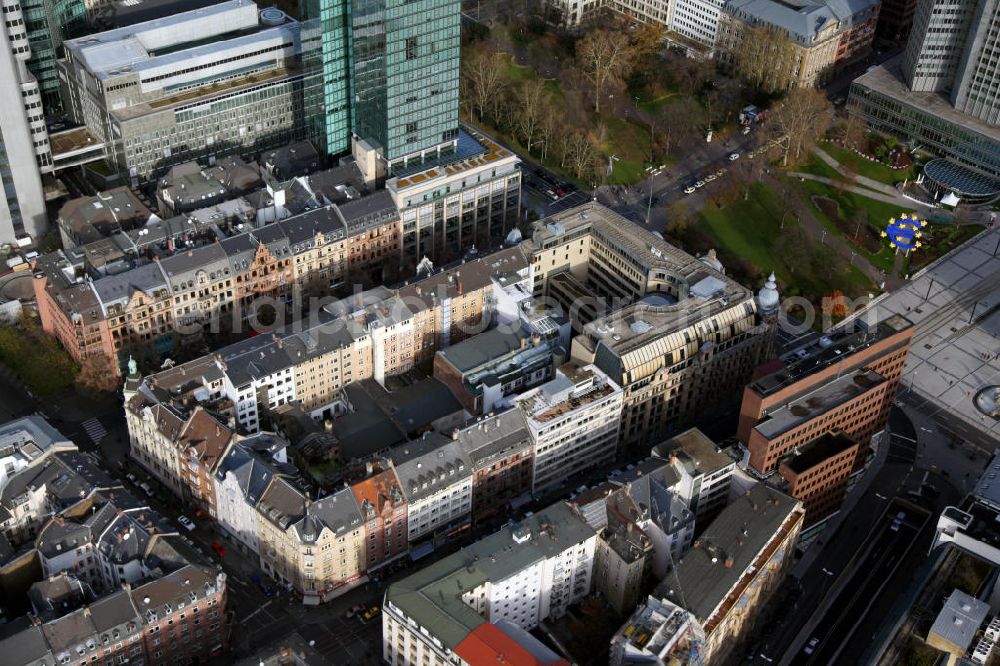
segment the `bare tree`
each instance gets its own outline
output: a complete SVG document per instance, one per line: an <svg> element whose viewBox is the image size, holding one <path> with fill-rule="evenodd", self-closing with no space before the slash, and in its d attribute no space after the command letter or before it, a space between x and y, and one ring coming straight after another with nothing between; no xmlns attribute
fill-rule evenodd
<svg viewBox="0 0 1000 666"><path fill-rule="evenodd" d="M541 144L542 148L541 158L543 163L548 159L550 149L559 139L560 130L563 126L563 118L554 108L551 98L545 98L543 108L541 119L537 132L537 142Z"/></svg>
<svg viewBox="0 0 1000 666"><path fill-rule="evenodd" d="M517 92L516 101L518 107L513 119L516 131L524 142L526 149L530 153L543 123L544 115L550 111L547 92L544 81L540 79L532 79L520 87Z"/></svg>
<svg viewBox="0 0 1000 666"><path fill-rule="evenodd" d="M686 233L691 219L690 207L680 200L675 200L666 208L667 220L665 230L673 237L678 240L682 240Z"/></svg>
<svg viewBox="0 0 1000 666"><path fill-rule="evenodd" d="M829 114L830 106L824 94L813 88L799 88L792 91L785 100L772 112L770 126L772 132L776 133L783 143L783 164L787 166L789 157L797 161L818 138L822 136L829 122Z"/></svg>
<svg viewBox="0 0 1000 666"><path fill-rule="evenodd" d="M565 152L564 165L569 167L578 179L582 179L593 174L597 156L597 151L593 142L585 132L578 130L571 130L566 133L563 144Z"/></svg>
<svg viewBox="0 0 1000 666"><path fill-rule="evenodd" d="M655 56L663 47L665 41L667 30L665 25L655 21L651 21L640 26L631 33L631 46L633 53L633 57L637 60L643 59L651 56Z"/></svg>
<svg viewBox="0 0 1000 666"><path fill-rule="evenodd" d="M678 101L661 108L654 121L654 138L657 131L661 131L669 135L671 143L679 144L693 137L700 132L705 121L705 111L693 98L685 96Z"/></svg>
<svg viewBox="0 0 1000 666"><path fill-rule="evenodd" d="M749 160L740 160L732 164L728 173L730 182L737 190L744 201L748 201L750 193L751 186L759 179L759 173L756 174L758 178L755 178L754 169L754 163Z"/></svg>
<svg viewBox="0 0 1000 666"><path fill-rule="evenodd" d="M601 29L589 33L578 42L576 56L579 68L585 79L594 86L595 100L595 111L600 112L600 102L608 85L612 83L620 83L630 71L634 54L626 34L621 32Z"/></svg>
<svg viewBox="0 0 1000 666"><path fill-rule="evenodd" d="M110 361L106 356L99 354L89 356L80 363L80 371L76 378L76 385L81 391L91 394L114 392L118 387L118 380Z"/></svg>
<svg viewBox="0 0 1000 666"><path fill-rule="evenodd" d="M695 96L705 85L715 73L715 62L694 58L685 58L683 63L678 64L675 75L682 90L687 96Z"/></svg>
<svg viewBox="0 0 1000 666"><path fill-rule="evenodd" d="M506 55L493 50L492 46L485 45L474 48L462 58L462 73L463 95L467 100L472 116L479 120L483 120L487 111L494 112L498 102L502 97L502 93L507 84L505 61Z"/></svg>
<svg viewBox="0 0 1000 666"><path fill-rule="evenodd" d="M799 50L782 30L773 26L760 25L753 27L744 27L738 31L734 38L723 46L730 52L725 55L732 63L739 74L753 85L767 92L775 92L792 87L799 57Z"/></svg>
<svg viewBox="0 0 1000 666"><path fill-rule="evenodd" d="M856 112L849 109L846 117L844 121L838 128L837 136L845 147L853 149L860 149L867 133L863 118Z"/></svg>

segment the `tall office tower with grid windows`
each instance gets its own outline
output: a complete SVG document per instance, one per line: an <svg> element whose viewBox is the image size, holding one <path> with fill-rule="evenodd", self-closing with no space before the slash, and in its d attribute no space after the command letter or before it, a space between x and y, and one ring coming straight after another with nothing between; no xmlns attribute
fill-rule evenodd
<svg viewBox="0 0 1000 666"><path fill-rule="evenodd" d="M321 45L319 50L324 81L322 125L312 129L329 154L338 154L360 143L364 151L373 150L383 165L407 165L457 150L459 126L460 1L454 0L303 0L302 11L310 30L319 29Z"/></svg>
<svg viewBox="0 0 1000 666"><path fill-rule="evenodd" d="M997 65L996 54L1000 47L1000 0L921 0L918 4L910 39L904 54L902 66L905 81L913 92L945 92L956 110L991 124L1000 124L1000 69Z"/></svg>
<svg viewBox="0 0 1000 666"><path fill-rule="evenodd" d="M0 104L0 179L3 191L3 204L0 208L0 243L10 243L23 234L37 235L44 231L46 224L46 211L39 167L44 166L49 153L48 140L38 83L28 69L27 64L31 54L24 16L18 3L3 3L5 25L0 31L0 93L7 102Z"/></svg>

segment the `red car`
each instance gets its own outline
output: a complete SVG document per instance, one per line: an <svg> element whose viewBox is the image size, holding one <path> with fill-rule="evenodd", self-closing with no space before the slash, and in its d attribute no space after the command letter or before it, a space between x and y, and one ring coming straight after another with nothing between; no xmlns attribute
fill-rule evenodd
<svg viewBox="0 0 1000 666"><path fill-rule="evenodd" d="M211 545L211 548L216 554L219 558L223 558L226 552L225 548L217 542L213 542Z"/></svg>

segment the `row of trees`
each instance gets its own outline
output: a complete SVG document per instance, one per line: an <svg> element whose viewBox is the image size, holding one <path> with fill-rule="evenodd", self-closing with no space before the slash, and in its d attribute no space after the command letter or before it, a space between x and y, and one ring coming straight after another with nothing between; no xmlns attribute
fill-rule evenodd
<svg viewBox="0 0 1000 666"><path fill-rule="evenodd" d="M633 73L655 70L655 60L663 40L663 26L652 24L631 31L620 28L595 28L569 44L564 66L548 81L533 76L513 76L519 71L509 50L515 50L510 43L500 45L488 39L466 46L462 59L461 96L465 113L472 119L516 140L530 153L573 174L579 180L600 180L608 131L605 113L621 113L623 101L631 99L625 92ZM668 120L646 119L653 135L650 159L664 158L672 143ZM606 103L615 95L619 96L617 108ZM699 116L685 113L685 119Z"/></svg>

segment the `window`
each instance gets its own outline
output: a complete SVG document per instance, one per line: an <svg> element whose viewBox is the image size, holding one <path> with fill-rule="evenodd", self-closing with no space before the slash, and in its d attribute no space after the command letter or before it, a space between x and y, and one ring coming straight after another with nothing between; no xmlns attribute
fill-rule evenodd
<svg viewBox="0 0 1000 666"><path fill-rule="evenodd" d="M406 60L414 60L417 56L417 37L407 37L405 45L405 54Z"/></svg>

